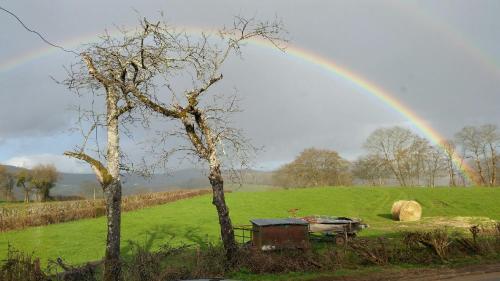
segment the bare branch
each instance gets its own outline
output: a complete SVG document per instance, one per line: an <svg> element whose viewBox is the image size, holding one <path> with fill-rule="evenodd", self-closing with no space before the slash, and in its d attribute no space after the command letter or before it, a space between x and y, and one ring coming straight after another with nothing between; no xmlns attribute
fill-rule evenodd
<svg viewBox="0 0 500 281"><path fill-rule="evenodd" d="M78 159L87 162L91 167L94 171L100 184L105 188L113 181L113 177L110 174L107 168L99 161L82 152L74 152L68 151L64 153L64 155Z"/></svg>

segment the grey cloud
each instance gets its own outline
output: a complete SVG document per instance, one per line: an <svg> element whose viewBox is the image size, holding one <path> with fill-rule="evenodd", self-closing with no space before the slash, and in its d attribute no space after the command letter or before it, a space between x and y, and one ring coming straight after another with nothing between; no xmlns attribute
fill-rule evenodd
<svg viewBox="0 0 500 281"><path fill-rule="evenodd" d="M500 20L494 12L498 4L487 1L475 1L473 6L467 1L420 1L416 2L370 1L122 1L96 1L74 2L58 0L48 4L38 1L5 1L2 5L13 10L29 24L41 31L55 42L65 42L65 38L79 37L119 25L136 25L138 16L132 8L136 9L144 16L157 17L162 9L172 25L187 25L215 27L231 23L233 16L239 14L265 19L272 18L276 14L283 19L292 43L327 58L372 82L405 104L442 134L449 137L466 124L499 123L500 85L500 69L494 62L500 59L500 39L496 34ZM305 61L251 45L243 48L243 59L233 58L224 69L225 78L217 91L230 93L235 85L242 100L243 113L235 116L235 123L244 129L257 146L265 145L267 151L259 156L259 162L274 163L289 160L305 147L315 146L335 149L351 158L362 152L362 142L375 127L396 124L409 124L405 118L376 98L352 83ZM48 135L69 127L74 114L65 109L76 101L69 93L48 78L48 73L63 77L62 65L67 65L75 59L55 51L51 56L36 60L0 75L0 133L1 137ZM0 24L7 31L0 34L0 41L5 42L0 50L0 61L45 46L6 15L0 13ZM482 58L492 58L488 65Z"/></svg>

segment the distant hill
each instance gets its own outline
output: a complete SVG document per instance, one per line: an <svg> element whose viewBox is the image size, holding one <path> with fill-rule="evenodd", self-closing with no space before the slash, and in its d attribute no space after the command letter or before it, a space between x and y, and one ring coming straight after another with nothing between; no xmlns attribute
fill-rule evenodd
<svg viewBox="0 0 500 281"><path fill-rule="evenodd" d="M124 194L129 194L147 192L162 191L174 189L188 189L205 188L210 186L206 171L199 169L183 169L181 170L173 171L167 174L156 174L149 178L145 178L135 175L125 176L122 178ZM80 191L80 186L86 182L92 182L97 183L95 175L91 174L74 174L62 173L62 178L53 190L53 194L68 195L77 195ZM270 185L272 172L267 172L250 170L246 170L242 172L242 183L256 185ZM231 182L229 175L226 175L225 183L230 184Z"/></svg>
<svg viewBox="0 0 500 281"><path fill-rule="evenodd" d="M135 175L125 176L122 178L123 186L123 194L129 194L159 191L163 191L175 189L192 189L209 187L210 185L206 171L199 169L183 169L164 174L158 174L149 178L145 178ZM55 187L51 191L51 195L80 195L83 191L82 187L86 184L98 184L94 174L85 174L61 173L61 178ZM266 172L250 170L242 170L243 184L269 185L272 172ZM21 169L17 167L4 165L9 171L14 173ZM229 176L226 176L226 183L229 184L231 183ZM16 191L16 196L20 197L21 194Z"/></svg>

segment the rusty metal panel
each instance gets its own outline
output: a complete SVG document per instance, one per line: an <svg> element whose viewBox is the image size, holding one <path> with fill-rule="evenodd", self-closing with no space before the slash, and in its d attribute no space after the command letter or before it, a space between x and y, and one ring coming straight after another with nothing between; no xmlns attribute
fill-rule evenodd
<svg viewBox="0 0 500 281"><path fill-rule="evenodd" d="M286 218L284 219L256 219L250 220L251 223L255 225L262 226L270 226L275 225L273 226L284 225L306 225L309 223L308 222L302 219L290 218Z"/></svg>
<svg viewBox="0 0 500 281"><path fill-rule="evenodd" d="M254 224L253 230L254 228L253 244L258 248L264 250L268 250L288 248L305 248L309 247L308 225L295 224L287 225L278 225L260 226Z"/></svg>

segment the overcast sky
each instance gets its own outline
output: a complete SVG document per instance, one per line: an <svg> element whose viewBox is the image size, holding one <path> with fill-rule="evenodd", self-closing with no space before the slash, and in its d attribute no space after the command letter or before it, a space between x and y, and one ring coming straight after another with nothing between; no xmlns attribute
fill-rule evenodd
<svg viewBox="0 0 500 281"><path fill-rule="evenodd" d="M234 14L261 19L272 19L276 15L282 19L289 33L290 44L327 58L376 85L407 106L445 137L450 137L463 126L487 123L500 124L500 1L219 1L96 1L25 1L3 0L0 5L16 13L26 24L42 33L50 40L69 48L76 48L68 42L77 38L90 39L89 35L98 34L115 26L135 26L139 14L155 19L162 10L171 24L179 26L216 27L231 24ZM225 69L221 89L229 92L236 87L244 110L234 121L257 146L265 147L255 160L255 167L269 169L291 160L300 151L311 146L336 150L350 160L363 153L362 145L367 136L377 127L401 125L418 132L404 116L350 82L326 71L314 64L282 53L250 44L243 49L243 59L232 59ZM61 154L80 142L80 136L68 133L77 115L67 108L80 101L50 78L65 79L64 67L75 61L73 56L56 50L23 63L12 63L6 68L7 63L47 47L35 34L26 32L10 15L0 12L0 163L29 166L38 163L54 163L61 170L69 172L87 172L87 167L65 157ZM136 146L129 144L126 149L134 150Z"/></svg>

